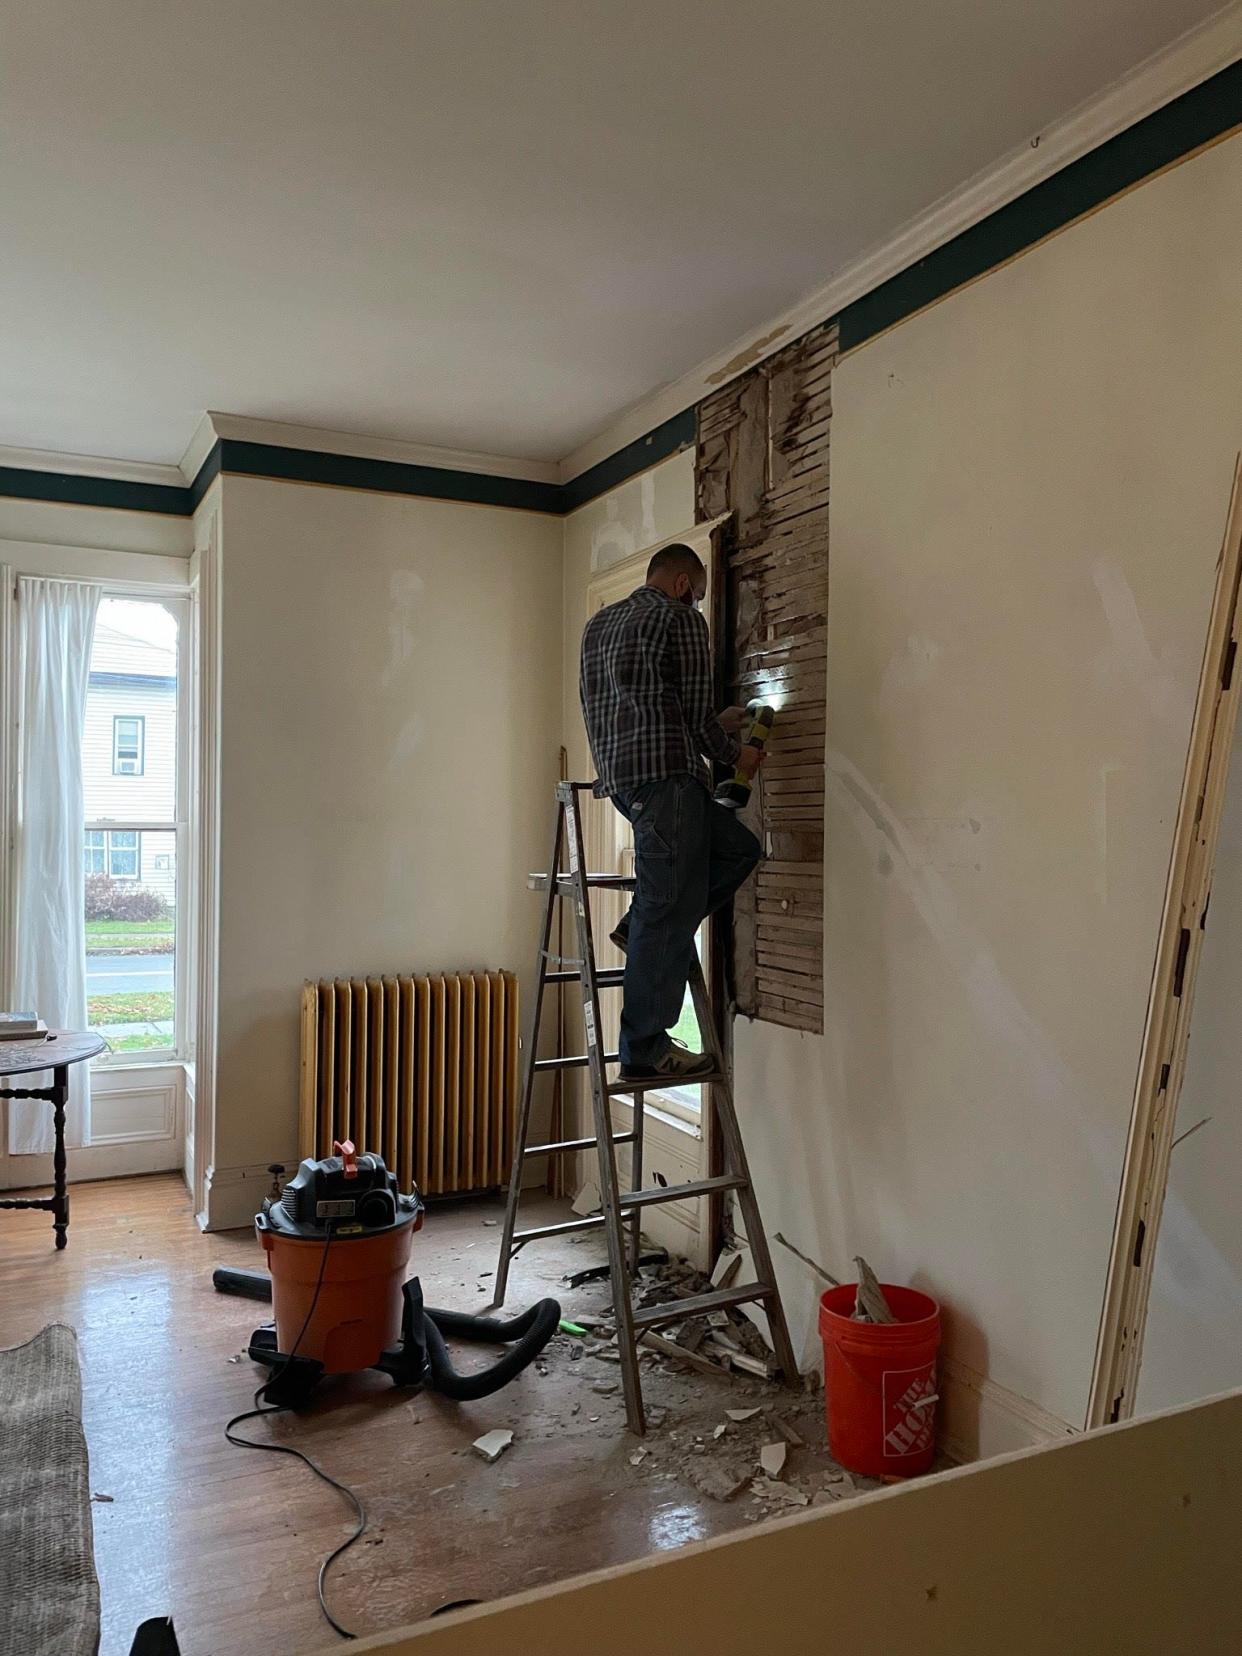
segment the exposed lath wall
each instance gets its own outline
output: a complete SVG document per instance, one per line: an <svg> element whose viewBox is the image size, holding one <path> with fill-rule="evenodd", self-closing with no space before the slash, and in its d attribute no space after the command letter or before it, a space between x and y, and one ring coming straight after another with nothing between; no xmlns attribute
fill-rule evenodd
<svg viewBox="0 0 1242 1656"><path fill-rule="evenodd" d="M723 556L729 697L772 700L780 707L775 735L746 819L763 840L767 861L735 901L732 946L732 992L739 1013L818 1033L823 1029L823 891L829 468L832 369L838 353L837 327L831 322L811 332L700 406L696 466L696 509L700 521L734 513Z"/></svg>

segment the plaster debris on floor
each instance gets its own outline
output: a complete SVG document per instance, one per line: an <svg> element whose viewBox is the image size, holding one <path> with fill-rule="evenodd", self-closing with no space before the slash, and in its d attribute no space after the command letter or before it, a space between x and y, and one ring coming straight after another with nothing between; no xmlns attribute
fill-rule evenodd
<svg viewBox="0 0 1242 1656"><path fill-rule="evenodd" d="M472 1447L480 1457L489 1462L494 1462L513 1444L515 1436L513 1430L495 1429L474 1440Z"/></svg>
<svg viewBox="0 0 1242 1656"><path fill-rule="evenodd" d="M720 1504L737 1503L742 1521L755 1521L804 1507L827 1505L882 1486L875 1480L855 1479L832 1460L827 1448L822 1384L814 1374L791 1387L780 1382L772 1354L755 1324L737 1309L675 1319L643 1337L639 1349L648 1431L641 1441L626 1431L615 1323L606 1271L590 1268L567 1274L561 1289L563 1319L575 1332L559 1331L544 1352L548 1405L536 1423L522 1423L521 1456L538 1454L541 1440L582 1432L615 1440L617 1457L628 1477L659 1486L671 1500L681 1490ZM726 1255L710 1279L686 1261L661 1259L642 1267L632 1283L632 1303L639 1310L693 1298L736 1271L736 1254ZM610 1400L612 1414L598 1413L598 1399ZM589 1413L580 1394L596 1406Z"/></svg>
<svg viewBox="0 0 1242 1656"><path fill-rule="evenodd" d="M763 1444L759 1453L760 1468L768 1477L774 1479L781 1475L787 1455L787 1445L783 1442Z"/></svg>
<svg viewBox="0 0 1242 1656"><path fill-rule="evenodd" d="M757 1328L740 1314L677 1317L678 1303L704 1286L690 1266L657 1257L634 1285L634 1299L668 1306L671 1320L659 1330L671 1354L644 1349L640 1358L648 1432L640 1439L627 1430L604 1240L595 1232L577 1240L551 1235L516 1256L501 1320L543 1298L555 1298L578 1333L557 1332L535 1364L499 1393L469 1402L395 1388L383 1374L334 1377L307 1410L268 1417L260 1428L279 1444L302 1449L357 1491L369 1517L366 1540L339 1561L332 1584L342 1624L367 1632L423 1619L449 1599L498 1597L719 1536L877 1487L845 1476L827 1452L823 1393L817 1379L791 1386L738 1370L733 1358L766 1352ZM246 1354L249 1335L268 1309L210 1289L216 1267L260 1268L264 1258L253 1229L202 1235L176 1175L75 1187L76 1221L92 1246L69 1249L51 1283L42 1214L17 1215L5 1228L14 1284L0 1300L0 1345L19 1343L50 1319L79 1321L94 1494L115 1496L91 1505L104 1620L101 1656L124 1656L151 1603L149 1578L133 1568L135 1537L147 1534L151 1509L179 1512L159 1568L185 1625L199 1629L194 1655L266 1656L275 1643L319 1650L324 1629L313 1585L319 1562L343 1537L340 1499L281 1460L247 1475L219 1430L224 1418L249 1408L262 1373ZM503 1212L498 1202L462 1199L434 1203L411 1259L429 1305L473 1309L481 1282L493 1293L501 1230L482 1221ZM196 1454L190 1463L133 1430L133 1420L148 1404L150 1368L136 1369L107 1319L90 1308L122 1303L133 1336L168 1378L169 1397ZM569 1204L532 1191L527 1204L532 1225L553 1225L569 1218ZM257 1587L234 1600L219 1593L220 1570L248 1582L287 1581L289 1590L273 1597ZM271 1522L239 1529L232 1516L239 1488L261 1502ZM454 1341L454 1357L462 1371L494 1361L495 1349ZM135 1233L149 1235L163 1291L150 1293L152 1265L136 1260ZM759 1451L777 1441L789 1449L778 1479L763 1472ZM497 1431L514 1437L493 1463L472 1446ZM598 1264L606 1273L575 1289L565 1277ZM183 1362L187 1340L198 1355L194 1366Z"/></svg>

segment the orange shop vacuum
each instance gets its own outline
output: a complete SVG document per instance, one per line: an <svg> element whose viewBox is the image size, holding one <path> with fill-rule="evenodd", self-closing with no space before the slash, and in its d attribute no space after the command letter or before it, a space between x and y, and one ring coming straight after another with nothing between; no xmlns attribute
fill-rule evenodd
<svg viewBox="0 0 1242 1656"><path fill-rule="evenodd" d="M499 1390L534 1360L557 1331L562 1310L556 1300L545 1299L508 1321L425 1307L418 1277L406 1278L413 1236L422 1226L425 1210L416 1190L403 1195L379 1154L359 1154L349 1141L335 1144L332 1157L304 1161L282 1191L266 1198L254 1222L271 1274L220 1266L213 1274L217 1290L273 1302L274 1322L254 1330L248 1356L273 1371L261 1391L266 1403L292 1409L304 1404L324 1376L375 1368L402 1386L425 1386L455 1400L474 1400ZM445 1336L507 1348L491 1366L463 1375L452 1367Z"/></svg>

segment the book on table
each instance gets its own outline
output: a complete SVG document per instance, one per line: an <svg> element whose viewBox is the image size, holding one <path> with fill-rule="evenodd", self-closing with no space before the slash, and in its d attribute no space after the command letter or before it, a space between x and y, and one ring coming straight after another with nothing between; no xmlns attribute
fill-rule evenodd
<svg viewBox="0 0 1242 1656"><path fill-rule="evenodd" d="M46 1038L47 1026L36 1014L20 1012L0 1012L0 1041L31 1040Z"/></svg>

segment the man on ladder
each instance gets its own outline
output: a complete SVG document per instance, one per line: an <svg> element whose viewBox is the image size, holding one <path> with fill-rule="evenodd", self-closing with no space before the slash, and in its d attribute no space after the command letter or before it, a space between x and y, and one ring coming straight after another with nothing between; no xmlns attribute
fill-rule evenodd
<svg viewBox="0 0 1242 1656"><path fill-rule="evenodd" d="M708 627L698 608L706 593L705 566L691 547L674 543L652 557L643 588L596 613L584 631L580 669L580 701L597 774L594 795L608 798L634 828L636 888L632 905L611 938L626 953L619 1049L622 1080L666 1079L676 1086L713 1070L713 1056L679 1047L667 1033L680 1017L698 929L707 916L728 901L761 859L761 845L733 812L713 801L705 755L751 776L762 759L758 749L741 749L737 736L746 716L745 708L731 706L717 716L712 706L712 671Z"/></svg>
<svg viewBox="0 0 1242 1656"><path fill-rule="evenodd" d="M764 1307L779 1368L791 1380L797 1367L702 971L695 953L695 933L706 915L729 899L760 858L758 841L709 793L704 753L729 763L747 779L757 768L758 752L735 741L744 710L712 711L710 657L706 625L695 609L707 586L702 563L691 549L679 544L662 549L650 562L646 586L594 616L584 635L581 675L583 709L599 776L593 791L611 799L636 831L636 877L588 871L579 798L592 785L564 780L557 785L556 824L546 873L532 875L532 887L546 892L511 1178L495 1281L495 1306L504 1303L510 1265L516 1251L535 1239L600 1227L607 1244L619 1363L628 1425L638 1435L646 1429L637 1344L660 1325L751 1303ZM753 1277L670 1303L634 1307L630 1290L639 1259L642 1216L650 1207L734 1192L753 1264ZM699 1077L708 1087L721 1171L677 1185L643 1185L643 1093ZM529 1158L593 1150L599 1158L600 1213L517 1229L523 1170ZM530 1144L534 1085L540 1073L586 1067L590 1076L593 1136ZM539 1057L544 988L572 983L581 991L586 1053ZM589 904L591 889L634 889L633 906L613 937L628 952L624 973L597 970ZM620 1051L613 1055L601 1049L601 988L624 990ZM693 1055L674 1045L667 1032L678 1017L688 984L706 1053ZM550 953L557 901L572 903L578 948L573 959ZM632 1125L618 1133L612 1121L611 1100L621 1095L634 1102ZM622 1188L615 1150L629 1145L628 1188ZM606 1068L620 1059L621 1078L610 1082Z"/></svg>

